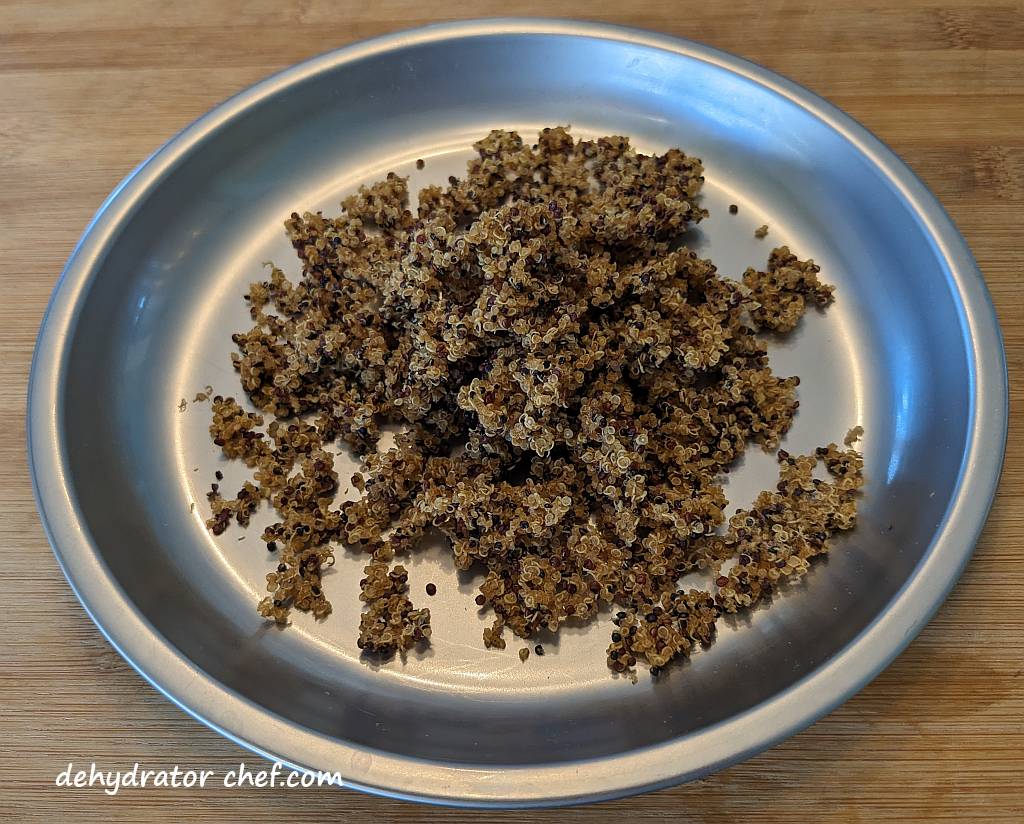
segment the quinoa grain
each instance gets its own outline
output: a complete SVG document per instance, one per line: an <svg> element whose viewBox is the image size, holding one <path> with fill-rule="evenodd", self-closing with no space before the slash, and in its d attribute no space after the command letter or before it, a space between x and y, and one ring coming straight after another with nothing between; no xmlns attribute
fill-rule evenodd
<svg viewBox="0 0 1024 824"><path fill-rule="evenodd" d="M748 269L741 283L720 277L713 263L678 243L685 230L708 215L697 201L704 177L701 162L675 148L655 157L637 153L624 136L576 141L565 128L549 128L530 146L514 132L494 131L477 143L465 177L423 189L413 210L405 178L393 174L343 200L340 217L294 212L284 224L303 270L294 284L274 265L245 295L253 327L235 334L233 363L255 414L230 397L213 396L211 437L225 458L242 461L253 475L232 500L211 489L209 530L220 535L233 519L243 527L263 501L278 515L262 536L270 552L281 549L258 612L282 624L293 607L323 618L332 611L321 581L338 545L371 556L360 582L361 617L357 644L364 653L389 656L430 642L430 613L409 601L407 571L393 559L414 551L428 528L445 534L459 570L478 569L483 577L475 603L494 615L483 635L484 646L505 649L504 628L523 639L594 618L605 604L618 605L607 658L611 670L631 675L641 659L655 672L713 640L716 618L763 601L780 582L801 576L835 531L853 528L862 473L860 454L831 445L808 457L779 452L780 482L726 522L722 477L751 442L775 451L797 412L796 379L773 374L758 329L784 333L795 328L809 301L826 307L833 291L817 279L818 267L781 247L772 252L765 272ZM345 444L364 464L351 480L360 498L336 503L339 484L331 446ZM716 575L715 592L676 589L680 575L699 568ZM401 426L391 449L377 450L384 424ZM823 483L809 474L823 460L832 480Z"/></svg>

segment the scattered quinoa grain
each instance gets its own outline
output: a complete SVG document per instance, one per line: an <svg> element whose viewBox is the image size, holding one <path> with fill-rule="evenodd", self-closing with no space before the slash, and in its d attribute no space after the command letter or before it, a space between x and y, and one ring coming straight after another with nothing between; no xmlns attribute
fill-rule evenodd
<svg viewBox="0 0 1024 824"><path fill-rule="evenodd" d="M413 208L406 179L393 173L343 200L339 216L293 212L284 225L302 267L297 281L270 263L245 296L252 327L235 333L232 361L251 411L232 397L212 396L210 436L224 457L245 464L252 476L231 499L212 486L207 527L219 536L233 520L244 527L264 502L277 518L263 533L269 551L282 550L258 611L284 625L293 607L323 619L332 611L321 581L338 545L370 556L361 579L357 646L367 655L390 656L427 644L431 638L430 610L415 608L408 595L408 573L394 558L414 552L429 529L445 535L458 570L477 570L482 578L475 603L494 616L482 635L485 647L505 649L504 629L525 640L566 623L592 621L607 604L617 607L607 666L632 678L640 660L656 675L670 662L712 642L719 613L745 609L772 593L779 580L801 576L835 531L853 528L862 473L860 453L830 445L807 457L779 451L779 484L727 520L722 478L752 442L774 452L794 419L798 378L774 375L759 329L784 333L796 327L809 302L825 307L833 290L817 278L819 267L781 247L772 251L765 271L747 269L742 283L721 277L714 264L679 243L687 229L707 216L698 199L704 179L701 161L675 148L657 156L638 153L624 136L579 141L559 127L544 129L532 145L511 131L494 131L478 142L464 178L422 189ZM363 462L350 480L359 498L337 501L341 484L332 449L344 445ZM716 576L714 592L677 589L680 576L694 570L719 570L733 558L737 564ZM400 428L391 448L377 448L385 424ZM823 483L809 474L822 461L832 478Z"/></svg>
<svg viewBox="0 0 1024 824"><path fill-rule="evenodd" d="M785 245L771 251L766 272L748 268L743 275L743 282L756 302L751 312L751 319L761 328L783 333L793 330L806 310L807 302L812 302L821 307L828 306L833 300L833 287L820 282L817 276L820 269L812 260L800 261Z"/></svg>

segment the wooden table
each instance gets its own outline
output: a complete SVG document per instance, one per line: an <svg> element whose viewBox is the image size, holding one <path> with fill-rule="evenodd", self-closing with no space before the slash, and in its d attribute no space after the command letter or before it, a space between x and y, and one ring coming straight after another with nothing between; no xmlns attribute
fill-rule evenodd
<svg viewBox="0 0 1024 824"><path fill-rule="evenodd" d="M11 428L0 446L0 503L6 544L0 554L0 589L10 612L0 639L0 821L196 820L479 820L473 812L443 811L341 791L136 790L108 798L98 790L57 790L53 779L70 762L94 762L108 768L195 766L224 771L252 757L172 706L115 654L83 612L59 571L37 520L26 467L24 424L25 387L36 330L60 269L94 210L116 182L163 141L222 99L283 66L356 39L437 20L508 13L507 3L440 0L268 0L257 2L0 0L0 387L0 407ZM765 754L690 786L563 813L495 814L498 819L662 819L699 822L766 821L1024 821L1024 529L1018 497L1024 493L1024 437L1014 414L1001 490L977 554L952 596L926 630L885 673L831 716ZM967 238L988 280L1005 332L1014 413L1020 410L1024 339L1024 237L1024 7L1005 0L912 0L892 3L704 2L519 0L517 14L598 18L690 37L741 54L797 80L844 108L897 150L937 193Z"/></svg>

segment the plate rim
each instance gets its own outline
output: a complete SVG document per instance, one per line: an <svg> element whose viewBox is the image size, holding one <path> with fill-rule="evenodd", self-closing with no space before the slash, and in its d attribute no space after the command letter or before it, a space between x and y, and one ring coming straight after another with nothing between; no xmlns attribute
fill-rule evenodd
<svg viewBox="0 0 1024 824"><path fill-rule="evenodd" d="M117 185L90 221L58 279L40 326L29 377L26 418L28 461L37 508L50 545L74 593L106 639L150 684L193 717L252 752L299 770L340 771L347 787L394 798L469 807L537 807L593 802L653 790L698 778L752 756L807 727L863 688L917 635L945 599L972 554L995 495L1005 452L1009 401L1005 352L997 316L983 277L966 243L938 200L895 153L850 116L806 88L750 61L687 39L613 24L555 19L506 17L436 24L387 34L330 51L278 72L225 100L172 137ZM690 735L653 746L600 758L538 767L439 763L386 753L330 738L273 714L219 683L188 660L140 614L107 568L85 527L67 481L66 451L59 432L68 348L86 289L123 223L184 157L219 128L255 104L323 72L369 57L428 43L493 35L578 36L654 48L702 61L731 72L788 99L844 137L888 179L921 222L946 266L948 279L960 299L970 367L972 427L953 498L928 551L884 611L827 662L764 703Z"/></svg>

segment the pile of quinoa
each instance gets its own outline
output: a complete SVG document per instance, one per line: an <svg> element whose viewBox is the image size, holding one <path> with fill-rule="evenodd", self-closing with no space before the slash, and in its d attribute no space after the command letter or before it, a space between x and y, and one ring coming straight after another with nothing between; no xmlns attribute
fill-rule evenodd
<svg viewBox="0 0 1024 824"><path fill-rule="evenodd" d="M482 643L504 649L506 629L523 640L604 614L614 618L607 664L628 675L644 660L654 673L713 640L717 618L760 603L784 582L802 576L835 532L853 528L863 460L853 448L831 444L803 457L779 451L780 481L726 521L723 476L751 442L774 451L795 417L797 377L777 377L769 366L765 342L794 328L809 304L830 304L833 290L818 280L819 268L782 247L772 251L764 272L749 268L740 281L726 279L685 245L687 229L707 216L697 199L704 179L701 162L677 149L653 157L636 152L624 136L576 141L566 128L549 128L530 146L514 132L494 131L477 143L465 177L422 189L413 212L406 179L393 174L344 200L340 217L293 213L285 225L303 268L296 283L275 267L245 295L254 325L232 337L238 351L232 358L245 394L261 414L248 412L232 398L213 397L211 435L226 457L244 462L252 476L231 500L211 486L209 529L219 535L233 519L244 527L264 500L278 517L262 534L275 563L259 613L283 624L294 607L324 618L332 609L321 580L338 547L366 554L358 644L364 652L387 656L430 642L430 613L409 599L406 570L394 560L413 552L429 530L444 534L459 570L479 570L478 608L491 617ZM340 501L333 449L341 446L361 458L357 500ZM712 591L679 590L679 578L694 569L712 572ZM392 448L376 449L385 424L401 427ZM827 481L811 474L821 462Z"/></svg>

